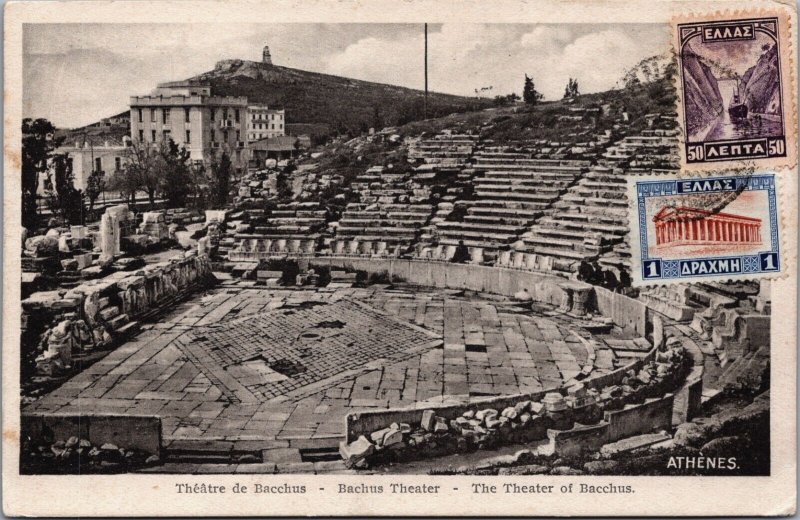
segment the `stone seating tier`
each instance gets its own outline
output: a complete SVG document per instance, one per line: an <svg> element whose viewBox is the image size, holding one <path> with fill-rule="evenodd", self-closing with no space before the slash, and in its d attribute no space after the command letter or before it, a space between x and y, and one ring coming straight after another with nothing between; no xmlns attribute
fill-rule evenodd
<svg viewBox="0 0 800 520"><path fill-rule="evenodd" d="M484 199L477 201L480 205L492 206L503 205L508 202L513 202L522 204L529 209L544 209L556 196L544 196L533 193L516 192L488 191L483 191L476 193Z"/></svg>
<svg viewBox="0 0 800 520"><path fill-rule="evenodd" d="M484 226L511 225L518 229L527 225L534 219L531 216L525 217L486 215L466 215L464 218L464 222L480 224Z"/></svg>
<svg viewBox="0 0 800 520"><path fill-rule="evenodd" d="M490 194L496 192L503 193L514 192L540 195L540 198L547 198L549 199L557 197L561 191L565 189L565 185L554 185L550 184L540 185L525 184L513 182L476 182L474 190L477 194L485 193Z"/></svg>
<svg viewBox="0 0 800 520"><path fill-rule="evenodd" d="M276 209L263 216L262 218L272 219L275 218L311 218L324 219L326 213L325 210L286 210Z"/></svg>
<svg viewBox="0 0 800 520"><path fill-rule="evenodd" d="M532 153L528 152L493 152L481 151L473 155L478 160L486 162L486 160L519 160L532 159Z"/></svg>
<svg viewBox="0 0 800 520"><path fill-rule="evenodd" d="M472 155L472 148L468 146L458 146L454 147L450 146L430 145L423 146L417 146L409 148L409 155L439 157L447 157L451 156L456 157L467 157Z"/></svg>
<svg viewBox="0 0 800 520"><path fill-rule="evenodd" d="M514 172L549 173L564 172L578 174L585 168L579 166L567 165L543 165L521 164L490 164L477 162L473 165L476 170Z"/></svg>
<svg viewBox="0 0 800 520"><path fill-rule="evenodd" d="M378 234L362 234L355 236L350 236L344 235L335 237L335 241L348 242L346 241L365 242L383 242L394 245L409 246L410 244L411 237L407 236L397 236Z"/></svg>
<svg viewBox="0 0 800 520"><path fill-rule="evenodd" d="M508 180L492 178L493 179L476 179L474 186L474 190L493 191L512 191L529 192L545 194L549 194L554 197L558 196L560 192L565 191L568 185L567 181L541 181L538 183L528 180Z"/></svg>
<svg viewBox="0 0 800 520"><path fill-rule="evenodd" d="M590 161L582 161L535 159L529 156L525 157L489 157L479 154L475 154L476 164L484 165L510 165L508 166L521 165L538 168L559 167L586 168L590 166Z"/></svg>
<svg viewBox="0 0 800 520"><path fill-rule="evenodd" d="M506 181L537 181L540 183L552 183L556 182L569 183L573 182L578 174L563 172L542 172L520 171L516 172L508 171L495 171L492 170L484 172L483 177L478 177L474 180L485 180L498 179Z"/></svg>
<svg viewBox="0 0 800 520"><path fill-rule="evenodd" d="M339 221L338 230L345 228L367 228L388 226L392 227L411 228L415 228L425 224L426 219L410 220L402 220L388 218L378 219L369 219L349 218L349 217Z"/></svg>
<svg viewBox="0 0 800 520"><path fill-rule="evenodd" d="M487 216L528 218L526 220L531 220L540 214L540 212L536 210L513 207L508 207L504 206L500 207L492 207L484 205L479 206L468 206L467 211L467 215L474 216Z"/></svg>
<svg viewBox="0 0 800 520"><path fill-rule="evenodd" d="M627 208L628 204L628 200L611 199L592 197L584 197L574 193L567 193L562 197L562 201L576 205L587 205L606 206L623 208Z"/></svg>
<svg viewBox="0 0 800 520"><path fill-rule="evenodd" d="M392 238L413 239L416 235L416 230L413 228L386 226L362 227L358 227L340 226L337 230L336 238L364 238L368 236L372 236L388 238Z"/></svg>
<svg viewBox="0 0 800 520"><path fill-rule="evenodd" d="M536 186L563 186L574 181L576 176L570 173L556 172L505 172L487 171L481 176L476 176L473 180L473 184L508 184Z"/></svg>
<svg viewBox="0 0 800 520"><path fill-rule="evenodd" d="M448 246L449 245L456 246L462 243L467 247L486 248L487 244L491 244L494 248L506 247L512 241L506 241L500 240L494 241L466 236L461 237L457 236L451 236L443 235L438 238L437 243L440 245Z"/></svg>
<svg viewBox="0 0 800 520"><path fill-rule="evenodd" d="M564 258L577 261L590 261L597 255L588 255L583 252L564 249L559 249L548 247L540 247L538 246L534 248L534 252L538 255L547 256L560 259Z"/></svg>
<svg viewBox="0 0 800 520"><path fill-rule="evenodd" d="M523 236L523 243L533 245L541 245L546 247L565 248L577 250L584 249L595 251L599 251L599 246L589 243L595 238L581 231L556 228L537 227L533 231Z"/></svg>
<svg viewBox="0 0 800 520"><path fill-rule="evenodd" d="M437 225L437 229L441 232L447 231L452 232L456 230L465 232L470 231L488 231L493 230L497 233L517 234L519 230L519 226L498 224L494 223L486 224L478 222L460 222L444 221Z"/></svg>
<svg viewBox="0 0 800 520"><path fill-rule="evenodd" d="M277 217L268 219L268 226L296 225L299 226L309 226L321 224L324 224L324 218L314 217Z"/></svg>
<svg viewBox="0 0 800 520"><path fill-rule="evenodd" d="M294 235L305 235L311 233L311 228L307 226L295 226L285 225L283 226L271 226L273 227L259 226L253 227L253 233L262 236L277 236L293 234Z"/></svg>
<svg viewBox="0 0 800 520"><path fill-rule="evenodd" d="M619 235L623 235L627 233L628 229L625 225L616 223L619 220L613 220L614 223L606 223L597 220L596 216L582 214L566 217L560 214L558 217L544 217L539 220L537 228L549 228L571 230L588 230L606 234Z"/></svg>

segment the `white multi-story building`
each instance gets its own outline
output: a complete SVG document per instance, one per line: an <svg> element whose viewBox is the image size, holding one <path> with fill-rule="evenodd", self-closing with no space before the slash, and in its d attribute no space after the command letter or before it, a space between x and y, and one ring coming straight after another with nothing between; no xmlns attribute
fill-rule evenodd
<svg viewBox="0 0 800 520"><path fill-rule="evenodd" d="M180 146L185 146L193 160L206 160L212 154L227 153L235 168L246 168L249 157L247 151L248 105L246 97L214 96L209 85L189 81L161 83L151 94L144 96L132 96L130 102L131 138L137 143L158 143L171 139Z"/></svg>
<svg viewBox="0 0 800 520"><path fill-rule="evenodd" d="M270 109L267 105L248 105L247 138L248 142L253 142L268 138L273 138L285 135L285 110Z"/></svg>

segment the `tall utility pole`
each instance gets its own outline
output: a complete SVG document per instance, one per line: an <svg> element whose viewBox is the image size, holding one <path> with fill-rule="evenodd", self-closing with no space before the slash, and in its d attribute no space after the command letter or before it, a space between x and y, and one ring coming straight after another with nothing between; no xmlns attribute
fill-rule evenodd
<svg viewBox="0 0 800 520"><path fill-rule="evenodd" d="M428 88L428 24L425 22L424 27L425 47L424 66L425 95L424 100L424 118L427 119Z"/></svg>

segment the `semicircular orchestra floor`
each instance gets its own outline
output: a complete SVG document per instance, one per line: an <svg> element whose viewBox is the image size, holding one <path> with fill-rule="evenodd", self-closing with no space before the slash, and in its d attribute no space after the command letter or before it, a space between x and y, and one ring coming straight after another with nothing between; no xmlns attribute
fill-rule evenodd
<svg viewBox="0 0 800 520"><path fill-rule="evenodd" d="M615 336L593 336L580 326L585 322L543 306L533 311L502 297L404 286L307 290L258 288L234 284L213 289L182 304L127 343L27 408L44 412L145 414L161 416L166 443L190 439L249 441L252 445L275 446L335 447L344 434L344 416L356 410L416 406L556 388L580 374L605 372L642 354L649 348L646 341Z"/></svg>

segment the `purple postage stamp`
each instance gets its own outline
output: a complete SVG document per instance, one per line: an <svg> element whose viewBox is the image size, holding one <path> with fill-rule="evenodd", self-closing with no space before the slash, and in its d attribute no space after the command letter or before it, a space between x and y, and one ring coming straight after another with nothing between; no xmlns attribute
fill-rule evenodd
<svg viewBox="0 0 800 520"><path fill-rule="evenodd" d="M743 17L712 16L706 19L693 19L675 24L676 45L679 62L679 115L683 123L683 164L692 170L709 163L752 161L778 166L796 164L794 107L792 101L790 53L785 33L788 22L778 13L769 16Z"/></svg>

